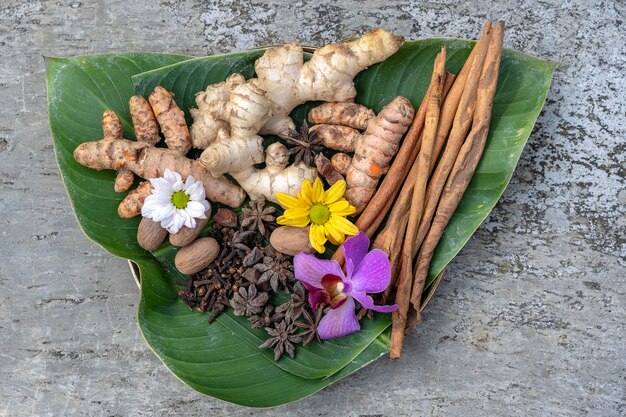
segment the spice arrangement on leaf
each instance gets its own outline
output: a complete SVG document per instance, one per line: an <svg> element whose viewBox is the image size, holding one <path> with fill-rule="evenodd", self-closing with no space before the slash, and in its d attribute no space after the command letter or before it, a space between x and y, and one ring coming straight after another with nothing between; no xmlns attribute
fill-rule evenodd
<svg viewBox="0 0 626 417"><path fill-rule="evenodd" d="M260 346L274 348L277 361L285 351L294 358L296 345L305 339L295 333L300 315L284 315L280 306L271 306L264 319L258 317L275 294L293 290L293 270L308 294L310 319L318 308L327 309L315 332L322 340L344 336L360 329L355 311L357 301L363 310L394 313L390 347L392 359L399 357L405 330L412 330L418 321L421 295L433 250L468 183L479 160L487 133L502 45L503 24L486 24L481 38L458 76L445 72L446 48L435 57L429 89L416 113L409 99L398 95L377 113L352 101L357 96L352 80L359 71L394 54L403 42L382 30L373 31L352 42L320 47L305 64L302 49L294 45L268 49L255 63L256 78L247 79L236 72L220 83L209 85L195 97L198 108L188 109L194 120L190 130L171 93L159 85L147 100L134 95L129 104L138 141L124 140L118 115L106 110L102 120L104 140L84 143L73 152L77 162L95 169L117 169L116 191L128 191L136 174L150 180L149 195L141 191L128 194L135 211L141 207L142 220L138 230L138 242L149 251L157 249L169 231L170 241L184 247L176 254L175 265L181 273L202 275L180 294L190 307L211 311L210 322L230 304L236 316L255 317L254 323L269 321L265 328L270 338ZM238 187L223 177L227 172L251 198L236 224L208 232L212 235L194 243L212 212L205 198L237 207L242 201ZM298 105L315 99L328 102L312 109L301 127L298 131L287 114ZM367 292L382 293L385 302L396 286L396 306L377 306ZM327 243L341 247L331 260L317 260L309 249L324 255ZM279 135L292 149L279 141L265 147L261 133ZM185 157L192 146L203 150L197 161ZM155 148L160 127L168 149ZM202 294L191 292L195 284L215 280L213 286L202 285ZM276 206L267 206L265 201L279 203L284 211L276 218ZM330 185L325 191L318 169ZM374 237L374 250L368 254L370 236ZM386 213L391 210L388 220L382 225ZM354 225L351 219L363 212ZM439 154L447 141L441 160Z"/></svg>
<svg viewBox="0 0 626 417"><path fill-rule="evenodd" d="M149 302L169 303L157 326L141 327L144 333L154 332L179 305L195 312L177 315L178 325L205 314L202 327L194 323L194 344L206 333L206 355L218 355L236 345L273 362L265 378L292 378L278 400L269 394L248 404L270 405L299 398L347 375L388 350L393 359L401 357L404 336L420 322L424 291L481 222L466 227L460 237L457 207L471 208L480 202L485 217L490 209L472 193L482 193L470 183L487 147L501 148L502 133L489 133L501 62L506 58L502 48L504 24L487 22L477 43L433 39L428 45L428 55L414 49L421 42L409 42L377 28L354 40L324 46L307 55L299 45L291 44L239 55L207 58L206 68L198 58L159 68L148 68L134 79L136 91L127 95L128 107L111 106L101 114L102 139L78 144L71 149L78 164L97 170L116 170L111 189L119 193L117 215L137 236L118 243L128 247L137 244L162 266L163 294L144 293L139 322L153 320ZM176 363L194 363L189 357L179 356L168 364L184 380L199 388L211 383L187 379L188 369L178 369ZM166 352L167 340L153 344L161 357L186 350L183 341ZM515 131L519 153L530 130L526 119ZM203 391L238 403L240 398L209 386ZM220 59L231 63L224 71L209 72ZM488 196L493 206L509 179ZM180 70L187 80L182 88L171 75ZM179 301L164 301L175 287ZM190 68L207 78L189 79ZM507 60L509 69L526 60ZM515 164L505 166L510 179ZM447 249L444 263L437 256ZM225 354L221 361L238 360ZM410 67L420 61L420 72ZM383 78L393 76L393 87ZM400 65L400 76L392 70Z"/></svg>

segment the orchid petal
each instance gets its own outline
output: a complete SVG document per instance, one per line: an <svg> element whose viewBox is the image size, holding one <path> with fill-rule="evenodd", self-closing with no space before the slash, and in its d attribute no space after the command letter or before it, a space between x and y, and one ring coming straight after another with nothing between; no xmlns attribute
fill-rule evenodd
<svg viewBox="0 0 626 417"><path fill-rule="evenodd" d="M318 259L314 255L305 253L299 253L294 258L294 274L296 278L304 284L315 288L322 289L321 281L324 276L330 274L342 277L344 276L343 272L339 264L335 261Z"/></svg>
<svg viewBox="0 0 626 417"><path fill-rule="evenodd" d="M326 340L341 337L359 330L360 326L355 314L355 304L352 297L348 297L345 302L335 309L331 309L321 320L318 327L318 333L321 338Z"/></svg>
<svg viewBox="0 0 626 417"><path fill-rule="evenodd" d="M392 312L398 309L398 305L394 304L395 305L375 305L372 297L361 291L355 291L353 290L350 295L356 299L366 309L375 311L379 312L388 313Z"/></svg>
<svg viewBox="0 0 626 417"><path fill-rule="evenodd" d="M356 235L348 239L343 243L342 248L346 261L346 268L347 276L351 278L356 268L357 270L368 252L370 241L366 234L361 232Z"/></svg>
<svg viewBox="0 0 626 417"><path fill-rule="evenodd" d="M369 293L378 293L386 289L391 279L391 267L390 262L386 253L379 249L374 249L367 254L356 268L351 276L349 271L347 276L350 276L354 290L359 291L363 291ZM344 245L344 253L345 251L345 243Z"/></svg>

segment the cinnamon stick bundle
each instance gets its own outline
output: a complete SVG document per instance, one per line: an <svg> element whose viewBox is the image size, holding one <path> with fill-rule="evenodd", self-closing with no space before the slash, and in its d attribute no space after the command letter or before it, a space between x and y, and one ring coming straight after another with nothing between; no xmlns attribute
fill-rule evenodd
<svg viewBox="0 0 626 417"><path fill-rule="evenodd" d="M431 83L433 87L428 102L421 147L416 163L416 177L414 183L406 233L402 248L400 270L396 300L398 308L392 315L392 327L390 349L392 358L399 358L406 325L412 281L412 267L414 254L416 250L413 245L412 235L416 233L424 204L424 198L434 144L439 123L440 107L445 71L446 49L442 48L435 60Z"/></svg>
<svg viewBox="0 0 626 417"><path fill-rule="evenodd" d="M416 248L420 247L429 229L442 191L462 145L471 127L474 113L479 82L491 36L491 24L487 21L479 40L472 51L476 52L470 65L465 64L461 72L467 68L466 81L460 97L445 149L442 156L433 173L427 189L427 201L420 224L419 229L414 238ZM444 110L445 117L449 117L449 108ZM447 123L451 120L447 118L441 121ZM454 92L458 94L458 90Z"/></svg>
<svg viewBox="0 0 626 417"><path fill-rule="evenodd" d="M435 216L419 253L415 270L411 301L418 317L420 308L422 291L427 277L430 263L435 249L449 221L456 209L472 177L484 150L488 134L501 57L504 28L504 22L498 22L493 27L484 66L482 70L476 98L476 105L472 123L472 129L460 150L450 174L446 182Z"/></svg>
<svg viewBox="0 0 626 417"><path fill-rule="evenodd" d="M392 206L394 207L385 227L376 238L373 246L384 250L390 255L392 263L392 281L382 297L386 301L393 286L397 271L393 268L397 263L404 236L408 214L403 212L409 210L408 203L405 199L408 195L405 191L411 193L415 177L410 176L417 174L411 171L406 178L397 200L388 199L382 215L371 222L366 232L370 237L374 234L382 222L384 216ZM465 63L457 76L447 72L442 95L443 102L440 114L440 119L429 171L432 172L447 137L450 132L472 65L475 56L478 48L474 47L470 53ZM407 166L407 170L411 168L420 150L421 136L416 146L413 147ZM488 42L487 36L491 29L491 24L488 20L484 26L480 39L477 44ZM419 110L424 108L433 87L430 85Z"/></svg>
<svg viewBox="0 0 626 417"><path fill-rule="evenodd" d="M465 63L456 78L456 81L445 98L440 115L440 120L433 152L433 155L439 155L450 132L465 86L467 80L477 51L481 49L476 47L482 43L488 43L487 37L491 30L491 23L488 19L483 28L481 34L477 43L470 53ZM430 169L431 174L437 162L437 157L431 160Z"/></svg>

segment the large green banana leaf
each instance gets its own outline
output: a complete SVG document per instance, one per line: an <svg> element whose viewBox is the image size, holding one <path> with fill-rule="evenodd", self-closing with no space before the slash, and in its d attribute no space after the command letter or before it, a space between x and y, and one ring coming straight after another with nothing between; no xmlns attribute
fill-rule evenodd
<svg viewBox="0 0 626 417"><path fill-rule="evenodd" d="M194 94L210 83L221 81L234 71L253 76L253 62L262 52L256 51L186 60L180 56L153 54L121 54L48 60L48 90L50 121L58 162L80 225L88 236L112 253L136 261L141 271L141 301L138 314L140 327L149 345L177 377L199 391L234 403L259 407L281 404L305 397L361 368L387 351L389 318L383 315L373 322L365 322L363 331L352 336L299 349L295 360L283 359L274 363L269 352L257 349L265 335L248 327L246 322L231 314L223 314L214 325L207 325L206 316L188 310L177 298L174 284L178 274L171 264L176 249L166 244L152 255L137 246L135 237L138 220L121 220L116 215L117 204L125 195L113 192L114 172L97 172L78 165L70 155L77 145L85 140L97 140L102 136L99 121L103 110L112 109L120 114L128 138L133 135L127 104L128 98L134 94L133 82L138 93L146 95L158 84L174 91L178 103L185 111L194 106ZM476 174L437 250L429 273L432 280L462 247L495 204L508 183L548 91L554 65L507 49L503 55L499 85L495 100L489 142ZM400 51L385 62L374 66L357 77L358 101L378 110L398 94L405 95L417 106L428 84L435 54L443 44L448 48L447 69L457 73L474 43L460 40L432 39L406 43ZM305 106L294 112L294 118L301 120L307 112Z"/></svg>

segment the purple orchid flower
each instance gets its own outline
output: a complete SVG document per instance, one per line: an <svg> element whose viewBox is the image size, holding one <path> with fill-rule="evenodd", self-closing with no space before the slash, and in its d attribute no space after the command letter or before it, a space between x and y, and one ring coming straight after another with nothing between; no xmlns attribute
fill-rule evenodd
<svg viewBox="0 0 626 417"><path fill-rule="evenodd" d="M369 238L361 231L359 234L347 240L342 246L346 261L346 275L337 261L317 259L313 254L300 253L295 256L294 261L295 276L305 287L309 294L309 301L314 311L320 304L328 304L331 308L321 320L318 327L318 334L323 339L330 339L340 337L357 331L361 328L355 313L355 299L367 309L387 313L395 311L398 305L375 305L373 299L366 293L378 293L383 291L389 284L391 277L391 267L387 254L381 250L375 249L368 253Z"/></svg>

